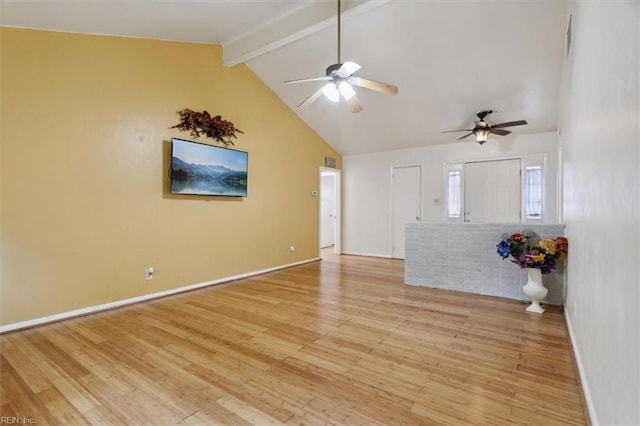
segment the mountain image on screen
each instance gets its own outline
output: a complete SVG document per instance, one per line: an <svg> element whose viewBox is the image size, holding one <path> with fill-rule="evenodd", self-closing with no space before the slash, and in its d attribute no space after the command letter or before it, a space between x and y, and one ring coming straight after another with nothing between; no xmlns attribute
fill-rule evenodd
<svg viewBox="0 0 640 426"><path fill-rule="evenodd" d="M232 170L227 167L220 165L209 165L189 163L175 156L172 159L172 179L171 192L176 193L210 195L237 196L246 196L247 192L247 171L242 171Z"/></svg>

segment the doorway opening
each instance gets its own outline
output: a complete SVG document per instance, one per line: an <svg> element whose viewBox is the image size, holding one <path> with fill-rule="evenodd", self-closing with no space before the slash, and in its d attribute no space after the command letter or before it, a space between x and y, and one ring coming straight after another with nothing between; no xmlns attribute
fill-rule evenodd
<svg viewBox="0 0 640 426"><path fill-rule="evenodd" d="M320 210L319 231L320 253L341 254L341 171L334 168L320 167Z"/></svg>

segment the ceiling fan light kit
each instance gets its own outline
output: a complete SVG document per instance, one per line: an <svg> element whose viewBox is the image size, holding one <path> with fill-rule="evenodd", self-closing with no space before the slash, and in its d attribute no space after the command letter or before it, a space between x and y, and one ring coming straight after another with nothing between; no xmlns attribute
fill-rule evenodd
<svg viewBox="0 0 640 426"><path fill-rule="evenodd" d="M327 98L329 100L333 102L339 102L340 98L340 94L338 88L332 83L328 83L322 88L323 93Z"/></svg>
<svg viewBox="0 0 640 426"><path fill-rule="evenodd" d="M473 135L476 137L476 142L482 145L487 141L489 134L495 134L501 136L506 136L512 132L502 128L529 124L525 120L521 120L491 125L484 120L486 116L494 112L493 110L485 110L476 114L479 120L475 121L475 125L473 129L467 129L455 130L440 132L442 133L461 132L463 131L470 132L457 139L461 140Z"/></svg>
<svg viewBox="0 0 640 426"><path fill-rule="evenodd" d="M488 136L490 133L489 129L485 128L483 129L479 129L473 132L476 137L476 142L480 144L480 145L484 144L487 140Z"/></svg>
<svg viewBox="0 0 640 426"><path fill-rule="evenodd" d="M355 95L355 91L349 83L345 81L342 81L338 83L331 82L326 84L322 89L323 93L330 101L335 102L339 102L341 96L348 101Z"/></svg>
<svg viewBox="0 0 640 426"><path fill-rule="evenodd" d="M338 86L340 94L346 99L344 100L348 100L355 95L355 92L351 85L347 82L345 81L341 81Z"/></svg>
<svg viewBox="0 0 640 426"><path fill-rule="evenodd" d="M302 79L285 81L284 84L288 84L318 81L326 81L326 84L311 95L298 105L299 108L304 108L308 106L324 94L327 99L332 102L339 102L341 97L345 99L354 113L360 112L363 109L357 97L353 86L357 86L376 91L393 95L397 94L398 88L392 85L365 79L353 76L361 67L359 64L349 61L341 63L341 1L337 0L338 11L337 12L337 26L338 62L327 67L325 77Z"/></svg>

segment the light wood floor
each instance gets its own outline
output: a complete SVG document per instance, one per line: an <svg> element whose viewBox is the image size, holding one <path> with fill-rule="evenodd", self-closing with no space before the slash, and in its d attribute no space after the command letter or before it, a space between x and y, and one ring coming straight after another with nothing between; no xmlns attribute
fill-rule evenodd
<svg viewBox="0 0 640 426"><path fill-rule="evenodd" d="M515 301L403 285L403 261L349 256L329 256L325 260L236 282L1 336L1 361L0 415L32 418L38 425L83 424L167 425L172 424L456 424L530 424L535 425L586 424L563 316L558 309L539 316L524 313L524 305Z"/></svg>

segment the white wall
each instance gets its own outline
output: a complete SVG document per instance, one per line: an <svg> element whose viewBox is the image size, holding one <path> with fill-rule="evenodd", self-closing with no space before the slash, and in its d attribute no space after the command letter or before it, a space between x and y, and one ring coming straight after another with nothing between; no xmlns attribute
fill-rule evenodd
<svg viewBox="0 0 640 426"><path fill-rule="evenodd" d="M564 89L560 121L564 204L564 218L569 243L566 314L584 378L583 382L594 424L613 425L640 425L640 388L639 247L640 234L639 211L639 66L639 40L640 1L616 2L576 2L572 5L573 13L572 49L564 70Z"/></svg>
<svg viewBox="0 0 640 426"><path fill-rule="evenodd" d="M524 135L490 140L482 146L474 142L455 143L343 157L344 167L343 252L370 255L391 256L390 207L391 166L422 164L423 211L422 216L423 221L437 222L444 221L444 163L451 161L464 161L484 159L512 158L530 154L548 153L547 203L545 207L545 224L557 223L556 204L556 191L558 156L558 139L556 131L533 135ZM442 201L438 206L433 203L435 197Z"/></svg>

